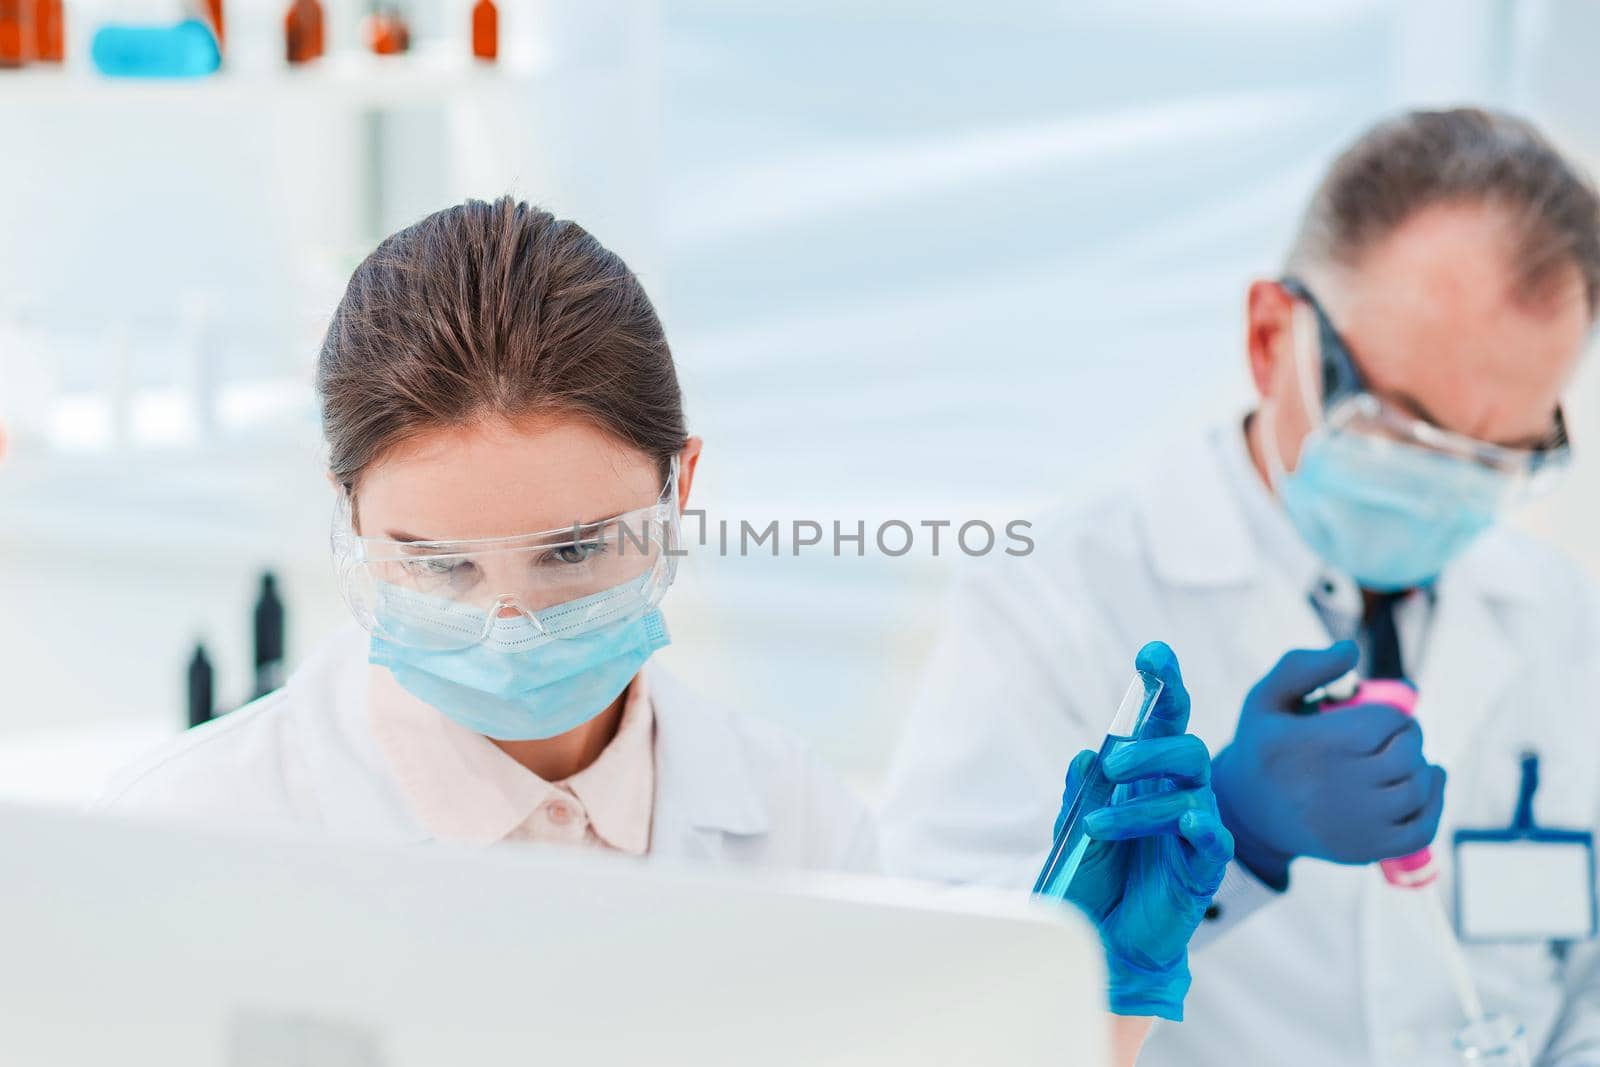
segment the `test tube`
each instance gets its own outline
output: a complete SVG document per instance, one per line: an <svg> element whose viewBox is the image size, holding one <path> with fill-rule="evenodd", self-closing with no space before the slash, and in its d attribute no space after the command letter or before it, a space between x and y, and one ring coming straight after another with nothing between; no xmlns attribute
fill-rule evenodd
<svg viewBox="0 0 1600 1067"><path fill-rule="evenodd" d="M1463 1062L1471 1067L1528 1067L1529 1061L1524 1028L1515 1018L1499 1014L1488 1014L1477 1018L1459 1031L1453 1043L1453 1047Z"/></svg>
<svg viewBox="0 0 1600 1067"><path fill-rule="evenodd" d="M1104 759L1118 748L1138 739L1165 683L1151 673L1138 670L1124 695L1097 754L1074 795L1067 803L1067 812L1034 888L1034 893L1059 899L1065 898L1090 842L1082 825L1083 817L1109 803L1117 784L1105 778L1102 767Z"/></svg>

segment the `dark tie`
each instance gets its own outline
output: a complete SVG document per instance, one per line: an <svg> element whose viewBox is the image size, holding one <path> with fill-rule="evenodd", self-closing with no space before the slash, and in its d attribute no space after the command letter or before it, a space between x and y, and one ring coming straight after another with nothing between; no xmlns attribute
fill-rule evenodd
<svg viewBox="0 0 1600 1067"><path fill-rule="evenodd" d="M1410 595L1410 590L1396 593L1365 593L1365 613L1362 625L1369 656L1368 676L1375 679L1401 679L1406 678L1394 613L1397 604Z"/></svg>

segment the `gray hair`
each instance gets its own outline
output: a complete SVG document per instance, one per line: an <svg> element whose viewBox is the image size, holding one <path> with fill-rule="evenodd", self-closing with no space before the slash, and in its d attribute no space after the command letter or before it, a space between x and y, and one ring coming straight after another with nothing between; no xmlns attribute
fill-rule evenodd
<svg viewBox="0 0 1600 1067"><path fill-rule="evenodd" d="M1446 203L1482 203L1504 209L1511 224L1516 291L1525 298L1544 296L1569 265L1581 274L1591 320L1600 298L1600 201L1591 182L1527 121L1508 114L1479 109L1461 108L1441 111L1412 111L1387 120L1365 133L1339 156L1312 197L1290 252L1287 271L1297 274L1314 265L1355 266L1364 253L1424 208Z"/></svg>

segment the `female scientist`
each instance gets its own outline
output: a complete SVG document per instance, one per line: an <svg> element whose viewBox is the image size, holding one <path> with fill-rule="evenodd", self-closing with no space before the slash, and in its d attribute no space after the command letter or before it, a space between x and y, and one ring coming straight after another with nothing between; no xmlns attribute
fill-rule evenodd
<svg viewBox="0 0 1600 1067"><path fill-rule="evenodd" d="M336 509L332 555L355 622L317 649L281 690L184 736L124 774L102 806L239 825L277 825L375 841L552 842L657 857L770 867L870 871L876 866L875 826L868 810L796 743L757 717L732 714L699 699L645 662L669 640L660 605L676 574L680 513L689 498L703 443L688 435L674 363L652 304L627 266L577 225L509 199L447 208L390 237L355 270L319 354L318 382ZM1167 682L1175 735L1151 741L1107 770L1169 790L1110 810L1078 901L1098 924L1112 960L1112 1004L1124 1014L1177 1016L1187 982L1183 952L1232 851L1211 797L1205 748L1184 733L1188 703L1170 651L1156 645L1143 654Z"/></svg>

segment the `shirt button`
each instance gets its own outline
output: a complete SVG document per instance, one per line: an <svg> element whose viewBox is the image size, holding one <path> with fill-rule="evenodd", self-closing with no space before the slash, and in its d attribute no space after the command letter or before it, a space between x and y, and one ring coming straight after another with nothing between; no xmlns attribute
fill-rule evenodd
<svg viewBox="0 0 1600 1067"><path fill-rule="evenodd" d="M565 826L573 820L575 814L571 805L561 800L553 800L546 805L546 815L550 822L557 826Z"/></svg>

